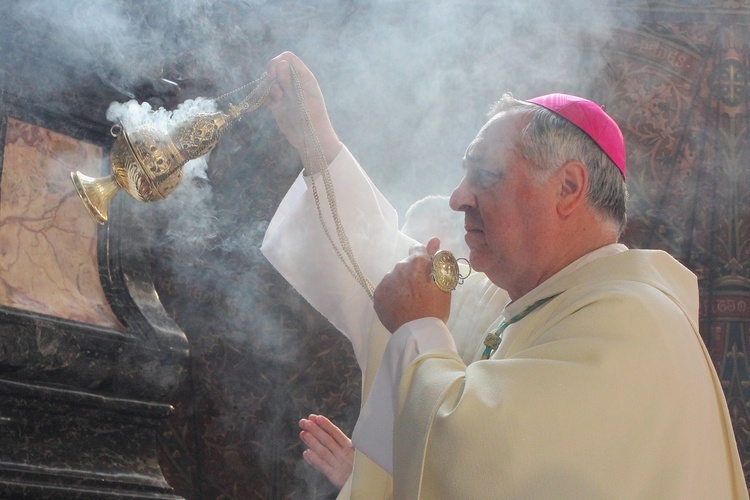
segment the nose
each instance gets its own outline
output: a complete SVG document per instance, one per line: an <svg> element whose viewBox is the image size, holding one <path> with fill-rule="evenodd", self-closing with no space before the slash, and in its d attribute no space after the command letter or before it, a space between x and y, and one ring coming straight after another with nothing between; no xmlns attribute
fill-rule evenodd
<svg viewBox="0 0 750 500"><path fill-rule="evenodd" d="M461 212L465 212L476 205L475 200L469 189L468 189L466 176L464 176L458 186L453 191L450 197L449 203L452 210Z"/></svg>

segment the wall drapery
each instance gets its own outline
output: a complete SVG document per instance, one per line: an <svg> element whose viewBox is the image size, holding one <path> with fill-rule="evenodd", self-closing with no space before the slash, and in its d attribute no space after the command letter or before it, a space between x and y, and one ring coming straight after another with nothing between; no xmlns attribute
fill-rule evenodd
<svg viewBox="0 0 750 500"><path fill-rule="evenodd" d="M700 329L725 391L743 464L750 461L748 366L746 351L750 329L750 167L748 62L750 58L750 6L735 2L719 2L699 8L667 3L651 7L650 20L637 28L618 30L607 50L609 64L606 87L611 111L623 127L629 150L630 221L625 240L633 246L666 249L698 275L701 298Z"/></svg>

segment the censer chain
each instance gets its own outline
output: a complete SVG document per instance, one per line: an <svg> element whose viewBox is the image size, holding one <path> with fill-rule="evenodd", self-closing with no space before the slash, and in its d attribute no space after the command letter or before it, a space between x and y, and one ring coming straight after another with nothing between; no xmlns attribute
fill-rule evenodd
<svg viewBox="0 0 750 500"><path fill-rule="evenodd" d="M290 65L293 80L300 110L300 120L305 131L305 155L310 165L312 159L317 163L320 172L340 246L335 243L324 217L319 193L313 176L312 178L312 190L320 222L325 235L340 260L347 270L362 287L369 297L373 298L374 288L361 269L357 261L338 212L334 189L323 150L313 126L300 81L294 67ZM230 92L221 95L214 100L219 101L250 87L255 86L251 92L236 105L230 104L230 115L237 117L244 112L256 110L266 99L270 91L272 81L268 80L266 72L261 77Z"/></svg>
<svg viewBox="0 0 750 500"><path fill-rule="evenodd" d="M237 117L243 113L253 111L261 106L269 94L272 82L267 77L267 73L263 73L260 77L234 90L218 96L213 100L219 101L250 87L254 86L253 90L236 105L229 103L230 111L230 115Z"/></svg>
<svg viewBox="0 0 750 500"><path fill-rule="evenodd" d="M312 192L323 231L338 257L347 270L362 287L372 300L374 293L374 287L361 269L355 256L338 212L334 189L327 163L323 150L313 126L300 81L293 65L290 65L293 83L295 87L300 109L300 119L305 131L305 153L308 165L313 163L308 160L314 158L319 168L323 182L326 196L329 202L329 207L341 248L334 242L324 218L319 195L314 176L311 176ZM311 143L308 145L308 135ZM313 152L309 151L312 146Z"/></svg>
<svg viewBox="0 0 750 500"><path fill-rule="evenodd" d="M311 175L312 192L320 222L325 235L339 259L349 273L364 290L371 300L374 296L374 287L362 270L355 256L339 214L337 206L335 192L325 156L318 137L315 131L299 78L293 65L290 65L291 74L297 97L300 111L300 120L304 131L305 143L305 156L306 164L312 165L316 162L323 181L326 196L340 246L335 243L324 217L319 194L314 175ZM219 101L250 87L254 86L253 90L236 105L229 103L230 115L236 119L246 111L252 111L260 107L269 95L272 82L265 72L261 77L230 92L221 95L214 100ZM463 282L464 277L457 273L453 278L459 284ZM455 289L455 281L449 288ZM455 260L451 254L451 259Z"/></svg>

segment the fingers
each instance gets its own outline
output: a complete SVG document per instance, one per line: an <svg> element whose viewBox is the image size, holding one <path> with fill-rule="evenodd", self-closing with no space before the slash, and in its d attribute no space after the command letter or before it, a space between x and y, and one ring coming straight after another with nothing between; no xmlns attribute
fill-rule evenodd
<svg viewBox="0 0 750 500"><path fill-rule="evenodd" d="M291 52L286 51L280 54L269 61L267 68L267 75L270 80L277 80L285 78L287 83L291 81L289 74L289 65L294 64L296 70L299 72L304 68L306 72L308 71L301 59Z"/></svg>
<svg viewBox="0 0 750 500"><path fill-rule="evenodd" d="M426 246L421 244L416 244L411 246L409 250L409 256L415 255L419 256L423 256L429 259L440 249L440 239L437 237L432 237L428 242Z"/></svg>
<svg viewBox="0 0 750 500"><path fill-rule="evenodd" d="M317 424L338 446L343 447L351 446L351 441L344 432L323 415L310 415L310 420Z"/></svg>
<svg viewBox="0 0 750 500"><path fill-rule="evenodd" d="M342 453L342 451L352 447L351 440L336 426L325 417L317 415L310 415L309 419L304 419L300 420L300 426L303 430L300 434L300 438L312 449L319 455L329 459Z"/></svg>
<svg viewBox="0 0 750 500"><path fill-rule="evenodd" d="M289 94L292 86L291 77L291 70L289 62L284 60L278 62L278 64L274 65L274 74L268 73L270 79L273 83L271 88L270 101L272 106L277 105L283 99L285 95Z"/></svg>
<svg viewBox="0 0 750 500"><path fill-rule="evenodd" d="M273 80L278 78L278 68L279 64L283 61L287 63L294 55L290 52L287 51L282 53L275 57L270 60L267 67L267 74L269 79Z"/></svg>
<svg viewBox="0 0 750 500"><path fill-rule="evenodd" d="M303 429L300 433L300 438L309 448L303 452L304 460L326 476L332 483L341 488L352 471L354 451L351 441L342 431L325 417L317 415L310 415L308 419L301 419L298 424Z"/></svg>
<svg viewBox="0 0 750 500"><path fill-rule="evenodd" d="M308 448L303 453L304 460L312 465L318 470L328 476L333 472L338 461L330 449L321 443L314 435L307 431L301 431L300 438Z"/></svg>
<svg viewBox="0 0 750 500"><path fill-rule="evenodd" d="M302 86L309 92L316 94L320 93L315 77L310 70L300 58L291 52L287 52L282 53L271 60L268 64L266 72L268 79L276 83L274 92L277 96L279 91L287 95L295 95L294 84L292 80L292 66L296 73Z"/></svg>
<svg viewBox="0 0 750 500"><path fill-rule="evenodd" d="M270 99L270 104L272 108L279 106L285 96L294 96L294 93L291 70L291 65L295 63L295 68L302 64L301 60L291 52L284 52L271 60L267 67L267 76L272 83L269 97Z"/></svg>

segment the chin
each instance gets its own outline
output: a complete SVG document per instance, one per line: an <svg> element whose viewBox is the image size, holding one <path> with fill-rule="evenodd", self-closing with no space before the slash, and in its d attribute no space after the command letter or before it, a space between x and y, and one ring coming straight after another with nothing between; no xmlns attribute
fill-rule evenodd
<svg viewBox="0 0 750 500"><path fill-rule="evenodd" d="M479 252L470 249L469 253L469 257L468 259L473 270L478 272L482 272L486 269L484 260Z"/></svg>

